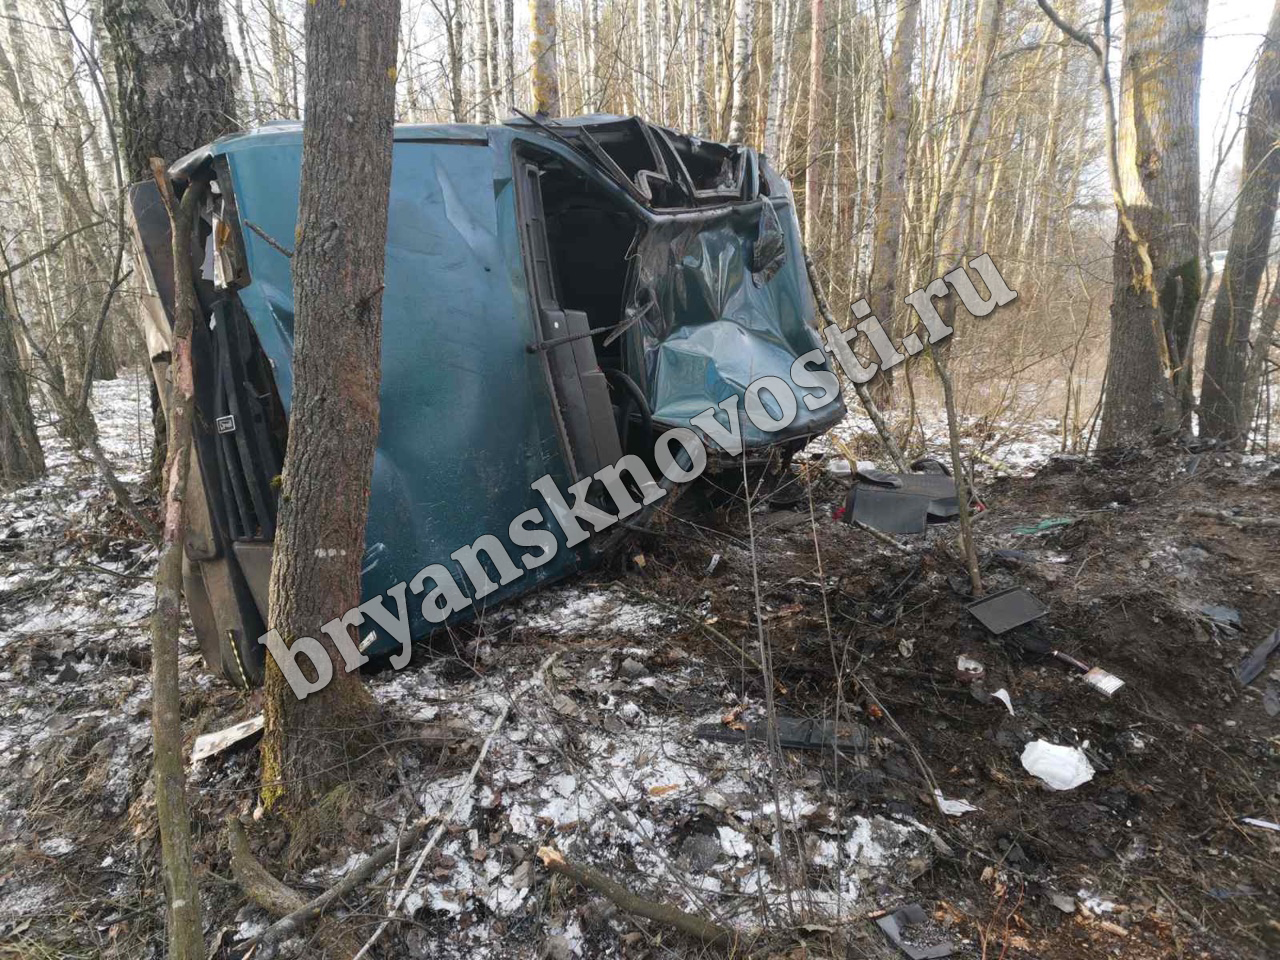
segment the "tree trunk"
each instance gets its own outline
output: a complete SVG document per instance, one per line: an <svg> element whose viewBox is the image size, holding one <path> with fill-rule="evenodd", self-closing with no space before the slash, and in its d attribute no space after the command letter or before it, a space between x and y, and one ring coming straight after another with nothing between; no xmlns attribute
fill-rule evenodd
<svg viewBox="0 0 1280 960"><path fill-rule="evenodd" d="M318 637L321 625L361 603L360 575L374 453L378 429L382 297L392 154L399 0L354 4L339 0L317 0L306 8L306 104L296 253L293 262L295 310L294 386L269 593L269 625L289 645L298 637ZM265 683L262 794L266 803L293 811L305 809L348 777L371 733L372 703L356 672L352 674L328 637L321 642L331 661L332 679L324 688L299 701L273 658L268 658Z"/></svg>
<svg viewBox="0 0 1280 960"><path fill-rule="evenodd" d="M194 149L237 127L235 103L238 70L226 42L219 0L177 0L161 5L138 0L103 0L103 16L111 41L117 80L120 134L127 177L133 180L150 178L150 157L159 157L170 163Z"/></svg>
<svg viewBox="0 0 1280 960"><path fill-rule="evenodd" d="M560 91L557 52L556 0L532 0L532 17L530 51L533 67L533 91L535 112L552 118L560 116Z"/></svg>
<svg viewBox="0 0 1280 960"><path fill-rule="evenodd" d="M711 0L693 0L697 14L697 33L695 63L695 105L697 134L703 137L711 137L711 116L708 91L708 55L712 42L712 17Z"/></svg>
<svg viewBox="0 0 1280 960"><path fill-rule="evenodd" d="M741 143L745 141L749 107L747 91L750 72L753 18L755 0L734 0L734 51L731 72L731 88L732 104L728 138L731 143Z"/></svg>
<svg viewBox="0 0 1280 960"><path fill-rule="evenodd" d="M1250 431L1257 391L1248 388L1250 336L1256 302L1270 247L1280 187L1280 151L1275 147L1280 135L1280 4L1278 0L1260 53L1247 122L1243 171L1245 179L1232 229L1222 280L1214 303L1201 390L1201 435L1242 443ZM1270 345L1259 340L1254 350L1264 356Z"/></svg>
<svg viewBox="0 0 1280 960"><path fill-rule="evenodd" d="M1109 379L1099 436L1100 446L1128 446L1150 441L1153 435L1177 430L1178 406L1173 379L1179 357L1190 354L1189 333L1200 297L1198 120L1199 90L1207 0L1131 0L1127 4L1116 155L1122 213L1117 229L1113 262L1113 292ZM1144 245L1151 267L1143 261ZM1127 214L1133 230L1122 220Z"/></svg>
<svg viewBox="0 0 1280 960"><path fill-rule="evenodd" d="M0 489L10 489L42 477L45 471L45 464L29 399L25 372L21 367L16 330L7 306L6 290L0 289Z"/></svg>
<svg viewBox="0 0 1280 960"><path fill-rule="evenodd" d="M157 156L169 163L237 126L235 104L236 70L225 39L219 0L174 0L172 5L149 4L143 0L103 0L102 15L111 45L110 57L116 78L120 146L126 179L133 181L151 178L150 158ZM167 450L167 428L158 390L154 384L151 398L154 433L150 478L158 485Z"/></svg>
<svg viewBox="0 0 1280 960"><path fill-rule="evenodd" d="M787 58L789 54L789 39L787 32L786 0L772 0L771 11L771 48L770 71L765 113L764 153L775 166L780 162L780 140L783 105L786 101L785 79Z"/></svg>
<svg viewBox="0 0 1280 960"><path fill-rule="evenodd" d="M814 233L819 213L819 178L818 174L821 133L820 119L822 100L822 80L824 45L824 0L811 0L810 70L808 100L808 124L806 142L804 235L805 244L812 250L817 248Z"/></svg>
<svg viewBox="0 0 1280 960"><path fill-rule="evenodd" d="M906 190L907 154L912 67L915 51L920 0L900 0L895 34L887 74L884 79L886 95L880 165L880 176L873 245L869 303L872 311L886 328L891 328L898 301L896 287ZM876 400L885 407L891 399L892 371L883 371L874 383Z"/></svg>
<svg viewBox="0 0 1280 960"><path fill-rule="evenodd" d="M504 113L510 109L516 102L514 86L514 0L503 0L504 15L502 29L503 82L506 102L503 106Z"/></svg>

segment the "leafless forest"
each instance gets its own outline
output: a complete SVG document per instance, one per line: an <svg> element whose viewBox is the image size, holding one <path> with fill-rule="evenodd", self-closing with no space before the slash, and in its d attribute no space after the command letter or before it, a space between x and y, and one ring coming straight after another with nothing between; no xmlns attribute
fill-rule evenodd
<svg viewBox="0 0 1280 960"><path fill-rule="evenodd" d="M1280 954L1280 654L1280 397L1280 259L1272 253L1280 175L1280 5L1258 0L501 0L0 0L0 958L75 957L653 957L1261 958ZM845 419L785 451L724 461L615 531L593 559L415 638L409 664L354 666L320 624L363 642L342 614L368 596L380 453L378 385L387 383L383 290L396 294L387 236L396 212L391 124L450 125L421 137L452 145L510 128L572 156L603 152L570 119L593 114L643 118L693 157L704 143L753 147L791 191L742 198L795 213L793 248L810 327L852 329L869 308L899 345L919 319L907 296L988 253L1017 299L974 317L949 293L936 306L955 333L859 385L841 375ZM237 268L228 222L292 276L286 380L260 326L266 419L292 404L266 484L270 521L224 536L200 443L224 432L203 407L201 343L222 335L204 281ZM272 233L229 208L230 176L217 160L174 164L219 137L271 126L301 145L295 234ZM944 472L953 521L903 533L858 511L858 489ZM260 627L323 648L334 683L302 702L255 642ZM250 574L223 588L254 612L230 639L213 578L234 540L267 544L260 596ZM1011 630L992 630L975 607L1007 590L1029 590L1035 611ZM423 450L467 462L433 432L435 419L468 420L470 398L420 414ZM137 184L153 192L167 250L160 271L145 244ZM1089 774L1064 786L1033 763L1037 744L1069 753ZM557 218L556 167L544 165L537 203ZM445 331L467 318L432 315L427 281L423 322ZM426 515L472 510L442 493ZM483 183L499 197L526 167ZM424 380L451 354L421 357Z"/></svg>

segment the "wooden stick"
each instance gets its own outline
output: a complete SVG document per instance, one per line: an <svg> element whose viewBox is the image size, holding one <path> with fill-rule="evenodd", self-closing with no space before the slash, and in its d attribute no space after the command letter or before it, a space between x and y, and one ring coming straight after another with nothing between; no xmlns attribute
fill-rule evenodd
<svg viewBox="0 0 1280 960"><path fill-rule="evenodd" d="M658 903L639 897L603 873L587 866L569 862L553 847L543 846L536 852L546 868L604 896L625 911L669 926L710 946L729 946L737 942L739 935L734 931L668 904Z"/></svg>

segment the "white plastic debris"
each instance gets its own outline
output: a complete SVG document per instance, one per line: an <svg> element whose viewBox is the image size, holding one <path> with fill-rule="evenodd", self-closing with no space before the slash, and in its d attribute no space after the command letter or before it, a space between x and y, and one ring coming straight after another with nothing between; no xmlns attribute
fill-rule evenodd
<svg viewBox="0 0 1280 960"><path fill-rule="evenodd" d="M968 683L981 679L985 674L985 667L981 662L961 654L957 659L956 667L958 679L962 682Z"/></svg>
<svg viewBox="0 0 1280 960"><path fill-rule="evenodd" d="M963 800L947 799L939 789L935 789L934 794L935 801L940 812L950 816L961 816L965 813L978 811L981 809Z"/></svg>
<svg viewBox="0 0 1280 960"><path fill-rule="evenodd" d="M1023 768L1043 782L1051 789L1061 791L1073 789L1091 780L1095 772L1086 755L1079 748L1056 745L1043 740L1038 740L1027 744L1021 756Z"/></svg>
<svg viewBox="0 0 1280 960"><path fill-rule="evenodd" d="M993 692L992 697L1001 701L1006 707L1011 716L1015 714L1010 695L1005 687Z"/></svg>
<svg viewBox="0 0 1280 960"><path fill-rule="evenodd" d="M1280 831L1280 824L1270 821L1262 819L1250 817L1243 817L1240 822L1248 825L1274 831Z"/></svg>

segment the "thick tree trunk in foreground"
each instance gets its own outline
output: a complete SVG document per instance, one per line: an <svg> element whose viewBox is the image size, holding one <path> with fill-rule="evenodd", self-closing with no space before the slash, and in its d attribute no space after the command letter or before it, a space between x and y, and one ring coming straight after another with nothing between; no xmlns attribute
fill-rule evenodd
<svg viewBox="0 0 1280 960"><path fill-rule="evenodd" d="M374 453L378 431L382 295L392 154L399 0L348 3L343 0L317 0L306 9L306 99L297 245L293 265L295 311L294 387L270 586L269 623L287 644L302 636L321 638L320 626L359 604L361 567ZM265 685L265 730L262 748L263 798L268 804L303 810L347 777L363 743L368 743L372 704L357 673L349 673L331 639L321 639L332 664L332 679L324 689L298 700L274 660L268 657Z"/></svg>
<svg viewBox="0 0 1280 960"><path fill-rule="evenodd" d="M7 304L5 291L0 288L0 489L8 489L19 486L41 477L45 471L45 464L30 403L25 373L21 367L16 332Z"/></svg>
<svg viewBox="0 0 1280 960"><path fill-rule="evenodd" d="M1191 325L1200 298L1199 225L1199 89L1207 0L1130 0L1126 5L1126 26L1117 135L1118 189L1139 243L1122 222L1118 224L1114 250L1110 369L1099 437L1100 447L1140 444L1179 427L1179 405L1172 379L1184 355L1189 363ZM1150 259L1149 271L1141 253L1143 244Z"/></svg>
<svg viewBox="0 0 1280 960"><path fill-rule="evenodd" d="M902 224L906 193L907 151L912 67L915 52L920 0L900 0L895 34L887 74L884 79L886 90L885 115L882 130L880 176L871 266L869 306L874 314L889 331L900 299L896 294L896 281L902 236ZM882 406L891 402L892 371L883 371L872 384L873 394Z"/></svg>
<svg viewBox="0 0 1280 960"><path fill-rule="evenodd" d="M1201 392L1201 435L1243 443L1251 426L1256 390L1248 390L1249 341L1254 311L1271 241L1280 187L1280 65L1280 1L1276 5L1260 54L1246 128L1243 172L1245 179L1231 235L1223 276L1214 305ZM1265 355L1269 344L1260 341L1254 348Z"/></svg>
<svg viewBox="0 0 1280 960"><path fill-rule="evenodd" d="M532 61L532 83L535 113L554 118L560 116L560 97L557 40L556 0L532 0L530 54Z"/></svg>

